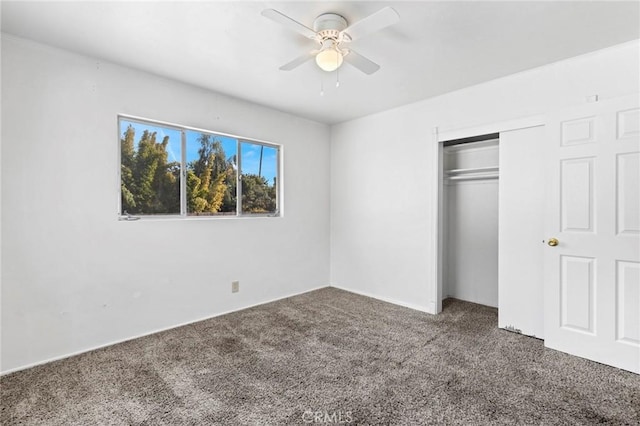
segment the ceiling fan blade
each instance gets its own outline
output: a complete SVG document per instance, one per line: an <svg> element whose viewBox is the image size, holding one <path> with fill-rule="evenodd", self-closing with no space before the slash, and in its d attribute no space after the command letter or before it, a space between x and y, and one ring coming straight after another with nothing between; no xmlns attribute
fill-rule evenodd
<svg viewBox="0 0 640 426"><path fill-rule="evenodd" d="M370 75L374 73L381 68L380 66L363 56L354 51L349 49L348 53L344 57L344 61L347 62L353 66L366 74Z"/></svg>
<svg viewBox="0 0 640 426"><path fill-rule="evenodd" d="M369 34L394 24L401 20L399 15L392 7L384 7L378 11L354 23L341 32L346 33L352 41Z"/></svg>
<svg viewBox="0 0 640 426"><path fill-rule="evenodd" d="M275 21L292 30L299 33L308 38L312 39L316 39L316 32L302 24L274 9L265 9L260 13L264 16Z"/></svg>
<svg viewBox="0 0 640 426"><path fill-rule="evenodd" d="M314 57L313 52L309 52L302 55L287 63L280 67L280 70L287 71L289 71L301 65Z"/></svg>

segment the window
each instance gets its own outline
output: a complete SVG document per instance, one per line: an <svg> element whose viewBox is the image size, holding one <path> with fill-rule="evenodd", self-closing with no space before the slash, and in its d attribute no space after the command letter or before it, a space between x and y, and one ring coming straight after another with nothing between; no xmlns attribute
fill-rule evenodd
<svg viewBox="0 0 640 426"><path fill-rule="evenodd" d="M222 134L124 117L119 117L120 151L120 215L127 219L139 216L198 216L279 215L279 181L280 149L278 145L248 140Z"/></svg>
<svg viewBox="0 0 640 426"><path fill-rule="evenodd" d="M241 204L243 212L257 213L267 213L277 211L277 199L276 195L277 179L278 151L276 147L267 146L261 144L246 142L240 142L240 165L242 172L240 176L241 188Z"/></svg>

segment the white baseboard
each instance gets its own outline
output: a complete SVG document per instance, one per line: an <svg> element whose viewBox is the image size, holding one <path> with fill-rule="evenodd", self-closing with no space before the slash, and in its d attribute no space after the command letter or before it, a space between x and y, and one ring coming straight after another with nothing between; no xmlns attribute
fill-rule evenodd
<svg viewBox="0 0 640 426"><path fill-rule="evenodd" d="M332 287L371 298L389 303L405 307L422 312L430 314L436 314L427 307L419 305L396 300L391 298L384 297L370 293L366 292L359 291L337 285L331 284L330 287Z"/></svg>
<svg viewBox="0 0 640 426"><path fill-rule="evenodd" d="M195 323L239 311L285 299L318 290L323 288L332 287L345 291L393 304L405 307L425 313L435 314L426 307L419 305L404 302L366 292L357 291L349 288L336 285L329 285L318 287L276 298L230 310L221 312L208 316L163 328L153 330L149 332L91 347L70 353L50 358L44 360L14 368L0 372L0 376L9 374L52 362L68 358L121 343L144 337Z"/></svg>
<svg viewBox="0 0 640 426"><path fill-rule="evenodd" d="M173 329L224 315L235 312L277 301L329 287L328 285L325 285L299 292L253 304L215 314L175 325L154 330L149 332L118 340L113 341L100 345L91 347L70 353L50 358L40 361L17 367L4 371L0 372L0 376L2 376L52 362L68 358L121 343Z"/></svg>

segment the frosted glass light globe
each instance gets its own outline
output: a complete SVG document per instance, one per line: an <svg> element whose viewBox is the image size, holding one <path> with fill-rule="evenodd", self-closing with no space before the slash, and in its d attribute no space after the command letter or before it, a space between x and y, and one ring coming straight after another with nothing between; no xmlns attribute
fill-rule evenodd
<svg viewBox="0 0 640 426"><path fill-rule="evenodd" d="M330 72L335 70L341 66L343 62L343 58L342 54L338 51L332 48L328 48L323 50L317 54L315 59L317 64L321 69L325 71Z"/></svg>

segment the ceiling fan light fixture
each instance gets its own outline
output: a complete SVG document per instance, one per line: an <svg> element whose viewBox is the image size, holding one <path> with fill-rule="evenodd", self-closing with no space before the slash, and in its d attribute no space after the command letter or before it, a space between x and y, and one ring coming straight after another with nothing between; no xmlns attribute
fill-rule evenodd
<svg viewBox="0 0 640 426"><path fill-rule="evenodd" d="M320 49L304 54L280 67L281 71L290 71L314 57L318 67L327 72L331 72L339 69L347 55L349 64L368 75L372 74L378 70L380 66L346 46L350 42L369 34L394 24L398 22L400 17L394 9L388 6L350 25L344 17L335 13L325 13L318 16L314 21L312 29L274 9L266 9L262 11L262 15L289 28L294 31L320 44Z"/></svg>
<svg viewBox="0 0 640 426"><path fill-rule="evenodd" d="M315 56L316 63L321 69L327 72L331 72L337 69L342 65L343 61L343 56L341 52L334 48L325 48Z"/></svg>

